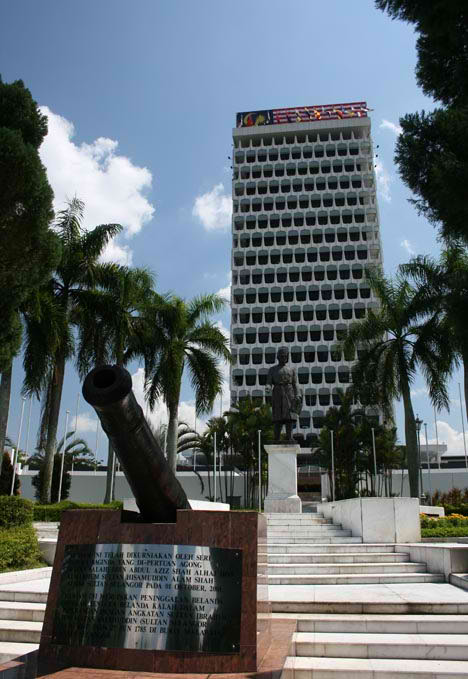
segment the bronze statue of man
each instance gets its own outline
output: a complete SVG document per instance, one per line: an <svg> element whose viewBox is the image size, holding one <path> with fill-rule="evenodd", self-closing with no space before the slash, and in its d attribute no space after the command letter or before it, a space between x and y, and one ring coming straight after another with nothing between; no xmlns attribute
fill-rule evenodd
<svg viewBox="0 0 468 679"><path fill-rule="evenodd" d="M278 364L270 368L268 374L267 383L272 389L272 416L274 427L275 442L280 442L280 436L283 425L285 425L286 431L286 438L288 443L295 443L292 437L292 428L295 420L300 412L302 404L302 397L297 384L297 378L295 370L287 365L289 357L289 353L287 348L283 347L278 350L277 355Z"/></svg>

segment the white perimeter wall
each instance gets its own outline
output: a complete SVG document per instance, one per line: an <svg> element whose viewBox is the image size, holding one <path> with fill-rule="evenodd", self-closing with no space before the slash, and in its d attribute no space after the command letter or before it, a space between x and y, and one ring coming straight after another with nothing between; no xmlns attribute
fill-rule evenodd
<svg viewBox="0 0 468 679"><path fill-rule="evenodd" d="M106 472L73 472L70 493L68 499L76 502L95 503L102 503L105 495ZM206 500L208 495L208 472L199 472L205 485L203 494L199 478L192 472L178 472L177 477L189 499L200 500ZM36 471L23 471L20 476L21 486L21 496L30 499L35 500L35 490L32 484L32 480L37 473ZM132 498L133 494L123 473L119 471L116 476L115 491L115 498L121 500L125 498ZM238 474L234 479L234 496L240 496L240 502L243 503L243 478ZM220 474L219 482L222 486L224 493L224 474ZM211 484L213 479L211 474Z"/></svg>

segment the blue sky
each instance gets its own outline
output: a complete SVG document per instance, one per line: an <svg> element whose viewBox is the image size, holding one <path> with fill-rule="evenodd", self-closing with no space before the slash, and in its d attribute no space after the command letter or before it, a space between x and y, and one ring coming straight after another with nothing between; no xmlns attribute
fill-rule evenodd
<svg viewBox="0 0 468 679"><path fill-rule="evenodd" d="M121 222L126 230L107 256L154 270L159 291L170 290L184 297L224 289L229 285L230 241L230 167L231 134L236 111L366 100L370 106L378 175L380 215L386 273L390 274L413 253L438 254L435 230L408 204L409 192L399 179L392 159L400 115L435 105L422 94L415 83L415 37L412 28L375 10L372 0L285 1L178 0L96 1L82 0L79 4L53 0L42 2L17 0L2 5L0 24L0 74L7 83L20 77L49 116L49 135L41 150L59 210L75 194L86 202L86 226L104 222ZM457 374L451 384L452 412L439 414L439 441L448 441L451 450L463 451ZM429 441L435 440L433 414L421 379L414 384L414 409L428 424ZM16 439L19 430L21 363L16 361L9 435ZM68 365L64 392L62 425L67 407L74 416L79 384L72 364ZM95 416L82 400L79 407L80 432L95 446ZM181 417L193 419L192 395L188 385L184 386ZM35 438L40 405L32 403L30 449ZM137 393L141 396L141 373L132 365ZM400 441L404 441L401 407L397 407ZM218 319L228 329L229 312ZM162 407L152 416L155 421L164 415ZM101 433L100 454L105 452ZM26 416L22 441L25 445Z"/></svg>

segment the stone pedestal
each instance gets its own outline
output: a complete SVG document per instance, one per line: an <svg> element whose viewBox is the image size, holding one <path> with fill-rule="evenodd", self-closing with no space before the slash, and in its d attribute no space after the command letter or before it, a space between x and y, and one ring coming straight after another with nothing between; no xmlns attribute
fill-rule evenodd
<svg viewBox="0 0 468 679"><path fill-rule="evenodd" d="M297 492L297 455L300 451L300 446L296 444L281 444L279 445L266 445L265 449L268 455L268 493L265 499L264 510L267 513L302 513L302 504Z"/></svg>

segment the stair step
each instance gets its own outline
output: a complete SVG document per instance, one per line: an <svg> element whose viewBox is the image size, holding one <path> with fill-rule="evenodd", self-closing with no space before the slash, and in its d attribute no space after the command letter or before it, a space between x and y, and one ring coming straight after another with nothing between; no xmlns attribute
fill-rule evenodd
<svg viewBox="0 0 468 679"><path fill-rule="evenodd" d="M33 643L2 642L0 646L0 664L8 662L26 654L36 650L39 648L39 644Z"/></svg>
<svg viewBox="0 0 468 679"><path fill-rule="evenodd" d="M301 564L297 563L283 564L268 564L268 574L273 576L284 575L300 575L365 574L412 573L422 573L426 572L427 568L426 564L409 562L401 563L390 563L366 562L368 563L350 564L322 563L318 564Z"/></svg>
<svg viewBox="0 0 468 679"><path fill-rule="evenodd" d="M439 660L468 661L468 646L466 636L462 634L374 634L352 633L304 633L300 632L293 635L296 656L313 656L339 658L385 658Z"/></svg>
<svg viewBox="0 0 468 679"><path fill-rule="evenodd" d="M267 539L268 550L270 545L278 545L315 544L341 544L362 543L362 537L352 537L350 531L343 531L343 534L323 535L310 537L298 536L300 537L290 536L279 537L273 536Z"/></svg>
<svg viewBox="0 0 468 679"><path fill-rule="evenodd" d="M420 573L370 573L368 574L351 574L319 575L289 575L268 576L268 585L339 585L372 584L407 583L437 583L444 582L444 574Z"/></svg>
<svg viewBox="0 0 468 679"><path fill-rule="evenodd" d="M346 614L334 614L319 613L315 614L297 614L297 632L304 632L367 633L376 634L382 633L399 634L468 634L468 615L394 615L376 614L372 615Z"/></svg>
<svg viewBox="0 0 468 679"><path fill-rule="evenodd" d="M37 603L13 601L0 601L0 620L13 620L34 621L39 622L43 621L45 612L46 605L42 603Z"/></svg>
<svg viewBox="0 0 468 679"><path fill-rule="evenodd" d="M269 543L267 547L268 554L329 554L354 553L373 553L378 552L395 553L395 546L387 544L376 544L362 543L360 538L349 538L348 540L338 544L343 545L350 545L349 549L329 543L323 544L318 543L306 544L302 543L286 544Z"/></svg>
<svg viewBox="0 0 468 679"><path fill-rule="evenodd" d="M289 526L282 527L268 528L267 535L270 536L289 536L293 532L294 536L302 536L341 533L345 530L351 535L350 529L344 529L339 525L334 525L318 525L310 527L305 527L297 528Z"/></svg>
<svg viewBox="0 0 468 679"><path fill-rule="evenodd" d="M42 622L38 622L18 620L0 620L0 642L6 642L29 643L39 643L42 629Z"/></svg>
<svg viewBox="0 0 468 679"><path fill-rule="evenodd" d="M468 662L464 661L434 660L369 659L345 658L297 657L288 657L281 675L282 679L403 679L466 679L468 675Z"/></svg>
<svg viewBox="0 0 468 679"><path fill-rule="evenodd" d="M48 592L30 591L23 591L19 590L15 591L13 589L9 590L4 589L0 589L0 601L4 602L7 601L12 601L32 603L47 603Z"/></svg>
<svg viewBox="0 0 468 679"><path fill-rule="evenodd" d="M337 553L333 554L327 553L311 553L307 554L299 554L295 553L283 554L268 554L268 564L284 564L288 563L301 564L318 564L323 563L332 564L351 564L368 563L369 561L381 563L404 563L409 561L409 555L406 553L389 552L357 553Z"/></svg>
<svg viewBox="0 0 468 679"><path fill-rule="evenodd" d="M315 601L313 592L309 594L306 584L302 589L305 591L300 601L292 597L288 600L287 592L281 600L272 600L272 613L307 614L317 614L321 613L342 615L353 614L382 614L403 615L412 614L449 615L459 613L468 615L468 604L441 601L427 603L424 599L417 601L386 602L373 599L356 601L338 601L332 597L328 600L322 599Z"/></svg>

